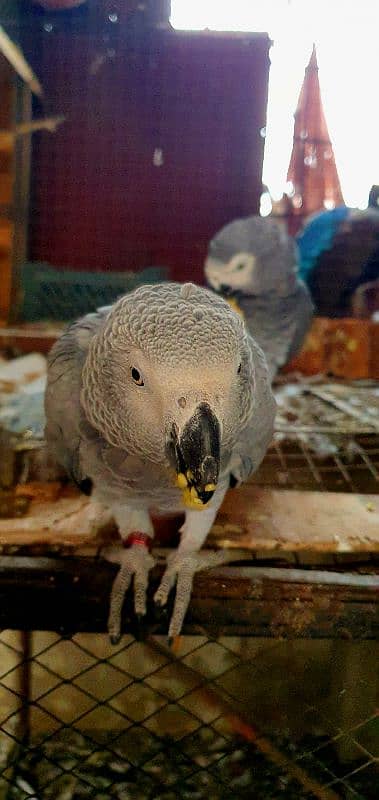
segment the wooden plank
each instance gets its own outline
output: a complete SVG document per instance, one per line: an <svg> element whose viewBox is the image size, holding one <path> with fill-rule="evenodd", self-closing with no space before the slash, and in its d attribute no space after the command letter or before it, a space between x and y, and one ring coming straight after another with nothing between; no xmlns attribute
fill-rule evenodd
<svg viewBox="0 0 379 800"><path fill-rule="evenodd" d="M371 378L379 380L379 322L371 324L371 331L370 342L371 346L370 351L370 366L369 373Z"/></svg>
<svg viewBox="0 0 379 800"><path fill-rule="evenodd" d="M301 351L281 370L285 373L292 372L300 372L306 375L320 374L324 371L325 349L324 339L328 326L328 320L324 318L314 318L311 327L306 336Z"/></svg>
<svg viewBox="0 0 379 800"><path fill-rule="evenodd" d="M343 493L285 490L270 489L249 484L228 493L208 540L209 544L219 547L243 548L249 550L285 551L348 552L379 552L379 495L362 495ZM32 500L27 516L10 519L0 519L0 546L19 545L93 546L95 551L102 539L102 532L111 530L109 515L71 487L63 489L55 501L42 501L37 498ZM22 495L22 485L17 492Z"/></svg>
<svg viewBox="0 0 379 800"><path fill-rule="evenodd" d="M0 204L9 204L12 202L13 184L13 174L7 172L1 174L0 189Z"/></svg>
<svg viewBox="0 0 379 800"><path fill-rule="evenodd" d="M0 253L0 325L8 320L11 301L12 263L12 237L7 236L8 247ZM0 94L1 98L0 109L0 128L7 128L11 126L12 120L14 89L13 72L2 54L0 54ZM13 198L14 164L13 148L7 145L2 153L0 176L0 205L12 207ZM4 221L0 212L0 223L4 232ZM5 224L10 224L5 219Z"/></svg>
<svg viewBox="0 0 379 800"><path fill-rule="evenodd" d="M30 189L31 150L31 134L17 137L14 144L15 162L15 177L13 195L13 208L23 211L15 215L11 295L11 305L9 317L9 321L15 321L18 317L22 302L21 284L20 277L21 266L26 262L28 253L29 207ZM30 88L20 80L16 80L14 120L15 125L26 125L30 123L32 111L32 96Z"/></svg>
<svg viewBox="0 0 379 800"><path fill-rule="evenodd" d="M369 320L348 318L334 319L323 317L315 317L310 330L306 337L300 352L282 371L286 373L297 372L307 375L319 374L324 373L351 380L365 378L376 378L378 372L376 360L376 345L378 334L378 324Z"/></svg>
<svg viewBox="0 0 379 800"><path fill-rule="evenodd" d="M330 320L326 339L325 356L325 372L342 378L355 379L369 377L370 343L370 320L344 319Z"/></svg>
<svg viewBox="0 0 379 800"><path fill-rule="evenodd" d="M99 505L90 503L88 498L70 487L62 490L60 497L56 500L45 501L38 499L32 501L26 516L12 519L0 519L0 545L37 544L41 545L52 544L64 546L78 546L91 543L95 549L99 546L98 538L109 521L109 514L105 513ZM22 494L22 487L18 495Z"/></svg>
<svg viewBox="0 0 379 800"><path fill-rule="evenodd" d="M224 635L305 638L313 637L370 639L377 637L379 619L378 592L371 575L352 576L356 583L342 585L337 580L342 576L329 576L329 582L304 582L305 575L299 569L294 580L286 580L284 575L268 575L248 567L224 568L195 576L191 602L184 626L184 634L207 633L213 636ZM53 630L68 635L80 631L106 632L110 587L116 573L116 566L103 560L72 558L61 559L45 558L0 557L0 627L27 630ZM168 621L156 612L152 600L162 573L163 564L153 570L149 587L146 632L167 634ZM138 633L129 594L126 599L123 618L123 631L130 633Z"/></svg>
<svg viewBox="0 0 379 800"><path fill-rule="evenodd" d="M13 227L12 223L8 220L2 219L0 217L0 254L7 254L11 250L12 244L13 231Z"/></svg>
<svg viewBox="0 0 379 800"><path fill-rule="evenodd" d="M228 494L213 528L213 533L221 547L245 547L249 549L286 550L293 551L310 549L315 551L330 552L379 551L379 495L361 495L350 493L285 490L269 489L247 484L240 489Z"/></svg>
<svg viewBox="0 0 379 800"><path fill-rule="evenodd" d="M10 306L11 286L12 263L11 254L0 257L0 273L1 277L0 286L0 321L5 323L9 317Z"/></svg>
<svg viewBox="0 0 379 800"><path fill-rule="evenodd" d="M51 348L63 331L64 326L55 325L43 323L30 323L11 327L7 326L0 330L0 349L14 348L23 353L38 352L46 354Z"/></svg>

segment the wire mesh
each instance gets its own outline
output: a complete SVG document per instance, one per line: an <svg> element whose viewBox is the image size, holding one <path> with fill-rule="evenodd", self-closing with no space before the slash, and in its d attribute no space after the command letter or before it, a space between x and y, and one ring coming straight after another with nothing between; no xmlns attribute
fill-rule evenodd
<svg viewBox="0 0 379 800"><path fill-rule="evenodd" d="M150 283L159 282L167 278L167 271L162 267L152 267L144 269L139 272L100 272L60 270L55 269L46 264L33 263L24 265L21 271L21 288L23 296L23 305L21 315L22 321L35 321L44 320L69 321L87 313L96 311L99 307L115 302L120 296L144 283Z"/></svg>
<svg viewBox="0 0 379 800"><path fill-rule="evenodd" d="M284 439L282 433L277 435L260 468L252 478L252 482L261 485L277 486L289 489L352 492L368 494L377 493L379 488L379 436L375 434L359 434L344 436L342 443L340 434L330 433L328 437L331 443L337 442L330 454L326 455L322 452L318 454L303 442L299 435Z"/></svg>
<svg viewBox="0 0 379 800"><path fill-rule="evenodd" d="M374 798L373 777L377 766L379 721L375 711L375 682L371 679L376 650L372 643L284 642L226 637L213 642L202 636L184 637L180 657L174 658L159 636L143 643L126 636L117 648L112 648L104 635L80 634L66 640L52 633L34 632L25 643L25 634L7 631L1 635L1 790L7 798L92 798L251 797L325 797ZM27 701L25 697L25 668L31 673Z"/></svg>

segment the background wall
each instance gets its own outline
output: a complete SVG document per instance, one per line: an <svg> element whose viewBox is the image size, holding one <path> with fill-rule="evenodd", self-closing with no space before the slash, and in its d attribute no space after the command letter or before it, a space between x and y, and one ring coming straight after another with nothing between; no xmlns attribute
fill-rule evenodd
<svg viewBox="0 0 379 800"><path fill-rule="evenodd" d="M44 26L42 17L33 33L24 32L24 47L46 91L45 113L64 113L68 119L53 136L45 132L33 136L32 191L30 222L30 258L79 269L118 270L139 268L153 264L168 265L173 278L202 280L202 264L208 240L218 228L232 218L258 211L264 143L260 130L265 126L269 64L267 36L173 32L169 30L153 30L131 35L126 25L105 35L87 30L72 31L63 25Z"/></svg>

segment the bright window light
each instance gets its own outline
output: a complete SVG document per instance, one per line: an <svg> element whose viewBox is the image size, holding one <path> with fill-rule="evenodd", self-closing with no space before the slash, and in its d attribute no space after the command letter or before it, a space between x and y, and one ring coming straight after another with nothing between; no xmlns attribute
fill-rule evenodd
<svg viewBox="0 0 379 800"><path fill-rule="evenodd" d="M379 22L379 0L297 0L234 0L229 4L214 0L171 0L172 13L171 22L175 28L197 30L266 31L274 42L270 55L271 61L263 181L269 188L274 199L279 199L285 189L287 171L292 147L293 117L306 66L312 52L312 42L316 43L320 82L323 104L345 201L349 206L364 208L367 204L369 190L372 184L379 184L379 105L376 95L376 80L378 65L377 35Z"/></svg>

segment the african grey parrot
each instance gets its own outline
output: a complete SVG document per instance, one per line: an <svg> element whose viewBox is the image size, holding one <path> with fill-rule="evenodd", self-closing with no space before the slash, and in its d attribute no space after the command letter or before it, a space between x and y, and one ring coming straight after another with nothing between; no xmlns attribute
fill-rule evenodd
<svg viewBox="0 0 379 800"><path fill-rule="evenodd" d="M313 306L307 287L298 277L298 256L295 242L278 223L271 219L257 216L252 216L236 220L222 228L210 242L205 265L205 273L208 286L230 299L235 299L242 312L249 331L266 355L270 378L274 378L278 370L284 365L299 351L312 320Z"/></svg>
<svg viewBox="0 0 379 800"><path fill-rule="evenodd" d="M154 602L165 605L171 587L177 582L175 605L169 631L170 638L179 634L189 600L195 570L219 563L217 551L206 564L200 551L230 484L241 483L259 466L272 437L275 408L263 353L249 335L241 319L224 300L208 290L191 284L166 283L139 287L110 306L89 314L71 326L53 347L49 356L46 398L46 436L50 452L84 491L92 485L92 497L110 509L126 549L112 547L107 556L122 566L113 584L108 628L113 642L119 640L121 610L125 592L133 577L135 610L138 616L145 614L148 574L154 562L148 548L154 535L149 513L186 512L179 546L169 560Z"/></svg>

